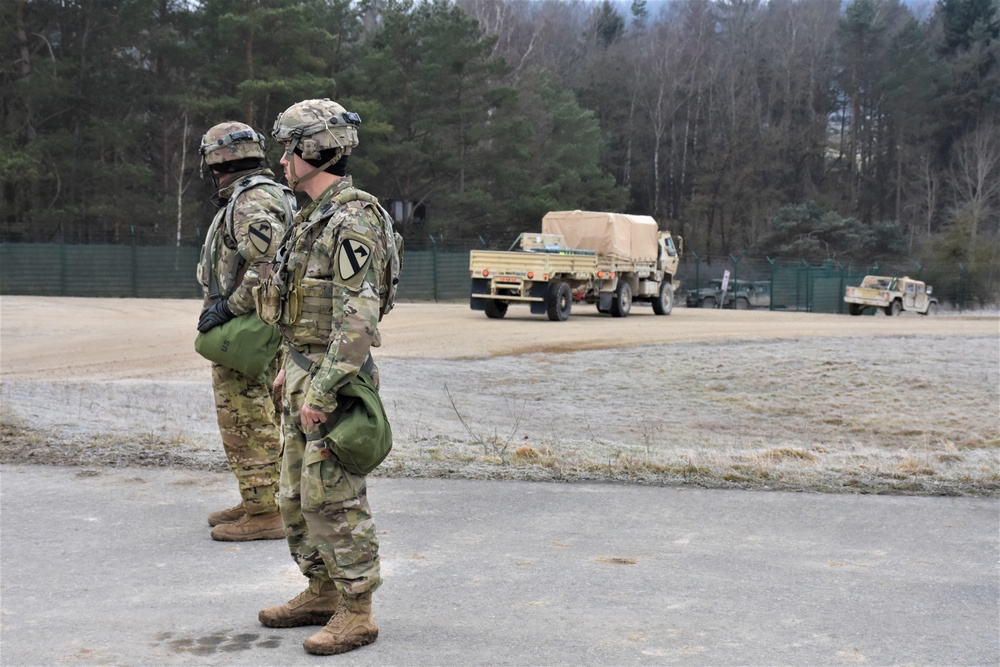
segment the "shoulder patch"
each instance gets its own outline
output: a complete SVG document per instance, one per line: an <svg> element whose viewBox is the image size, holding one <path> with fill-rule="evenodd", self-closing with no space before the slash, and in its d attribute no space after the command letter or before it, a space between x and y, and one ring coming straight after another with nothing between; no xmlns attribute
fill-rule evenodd
<svg viewBox="0 0 1000 667"><path fill-rule="evenodd" d="M248 238L256 250L261 253L266 252L270 246L272 238L272 230L271 225L267 222L257 222L248 226Z"/></svg>
<svg viewBox="0 0 1000 667"><path fill-rule="evenodd" d="M363 235L348 232L341 234L334 259L334 283L356 291L360 288L364 280L373 255L373 244L371 240Z"/></svg>

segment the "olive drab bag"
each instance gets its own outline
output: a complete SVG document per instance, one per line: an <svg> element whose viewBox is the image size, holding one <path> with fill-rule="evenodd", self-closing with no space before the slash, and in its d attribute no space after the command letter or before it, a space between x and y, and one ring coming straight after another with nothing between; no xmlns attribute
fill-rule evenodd
<svg viewBox="0 0 1000 667"><path fill-rule="evenodd" d="M215 363L231 368L252 378L259 378L277 354L281 340L280 330L277 326L265 323L252 311L233 319L204 333L199 333L195 340L195 349L198 354Z"/></svg>
<svg viewBox="0 0 1000 667"><path fill-rule="evenodd" d="M198 354L213 362L233 369L253 378L260 377L276 355L282 341L279 326L263 322L252 310L204 333L199 333L195 340L195 349ZM291 225L293 196L290 190L263 176L255 176L239 182L222 216L217 216L207 234L205 248L199 268L199 280L207 279L210 299L214 302L224 297L220 293L213 266L212 240L219 224L226 224L226 233L233 238L233 205L240 194L258 185L272 185L278 188L283 195L280 199L284 206L284 224ZM234 285L236 276L245 262L241 256L230 270L229 283Z"/></svg>
<svg viewBox="0 0 1000 667"><path fill-rule="evenodd" d="M323 424L319 431L307 435L308 440L325 440L329 448L344 468L353 474L366 475L376 468L390 453L393 443L391 427L374 381L367 373L359 372L337 392L338 405L336 422L331 425ZM315 461L305 460L306 465Z"/></svg>

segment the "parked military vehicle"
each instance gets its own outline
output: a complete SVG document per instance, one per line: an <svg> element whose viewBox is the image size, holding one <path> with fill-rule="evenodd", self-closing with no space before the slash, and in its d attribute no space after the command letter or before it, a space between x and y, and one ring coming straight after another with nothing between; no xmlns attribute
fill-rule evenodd
<svg viewBox="0 0 1000 667"><path fill-rule="evenodd" d="M770 281L748 281L746 282L738 281L735 289L733 292L734 296L731 307L740 310L745 310L765 308L770 308L771 302L771 285Z"/></svg>
<svg viewBox="0 0 1000 667"><path fill-rule="evenodd" d="M712 308L718 308L722 300L722 279L717 279L708 281L707 286L694 290L689 290L686 295L685 302L687 307ZM726 297L731 298L731 296L728 292Z"/></svg>
<svg viewBox="0 0 1000 667"><path fill-rule="evenodd" d="M721 302L722 308L746 310L760 308L769 308L771 303L770 281L731 281L724 297L722 293L722 280L710 280L707 286L696 290L687 291L685 302L688 307L717 308Z"/></svg>
<svg viewBox="0 0 1000 667"><path fill-rule="evenodd" d="M904 311L913 311L925 316L937 311L938 300L932 296L932 288L921 281L905 277L900 278L869 275L862 280L861 286L846 286L844 300L848 305L849 314L857 316L869 309L881 310L888 316L895 316Z"/></svg>
<svg viewBox="0 0 1000 667"><path fill-rule="evenodd" d="M673 307L675 290L680 286L674 279L681 251L669 232L660 230L652 217L603 212L558 211L543 216L541 233L524 233L519 236L520 249L505 251L470 251L470 274L472 278L471 309L484 311L488 318L504 318L510 304L527 303L533 314L546 314L552 321L564 321L569 318L573 303L595 304L598 311L617 317L627 317L634 301L651 303L655 315L669 315Z"/></svg>

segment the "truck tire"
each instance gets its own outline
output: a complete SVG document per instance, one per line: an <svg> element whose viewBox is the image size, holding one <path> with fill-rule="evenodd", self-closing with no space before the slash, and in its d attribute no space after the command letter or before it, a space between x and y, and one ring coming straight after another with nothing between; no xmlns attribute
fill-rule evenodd
<svg viewBox="0 0 1000 667"><path fill-rule="evenodd" d="M613 317L627 317L631 309L632 303L632 292L629 284L625 282L620 282L615 290L610 312Z"/></svg>
<svg viewBox="0 0 1000 667"><path fill-rule="evenodd" d="M751 305L748 299L743 297L735 299L734 308L737 310L751 310Z"/></svg>
<svg viewBox="0 0 1000 667"><path fill-rule="evenodd" d="M931 315L935 315L937 311L938 305L935 301L928 304L926 311L920 314L926 316Z"/></svg>
<svg viewBox="0 0 1000 667"><path fill-rule="evenodd" d="M653 310L656 315L670 315L672 311L674 298L673 287L668 281L664 280L660 286L658 297L653 300L652 304Z"/></svg>
<svg viewBox="0 0 1000 667"><path fill-rule="evenodd" d="M705 308L713 308L711 309L717 308L717 302L715 297L710 296L702 299L700 307Z"/></svg>
<svg viewBox="0 0 1000 667"><path fill-rule="evenodd" d="M848 305L848 311L851 316L859 316L865 311L865 306L860 304L852 303Z"/></svg>
<svg viewBox="0 0 1000 667"><path fill-rule="evenodd" d="M900 312L901 308L901 304L898 300L894 300L885 308L885 312L887 316L897 316Z"/></svg>
<svg viewBox="0 0 1000 667"><path fill-rule="evenodd" d="M572 297L570 288L568 284L564 282L554 282L549 284L546 298L547 314L549 319L553 321L564 321L568 319L570 315L572 304Z"/></svg>
<svg viewBox="0 0 1000 667"><path fill-rule="evenodd" d="M486 316L491 319L501 319L507 314L508 304L507 302L494 299L489 299L486 304L485 311Z"/></svg>

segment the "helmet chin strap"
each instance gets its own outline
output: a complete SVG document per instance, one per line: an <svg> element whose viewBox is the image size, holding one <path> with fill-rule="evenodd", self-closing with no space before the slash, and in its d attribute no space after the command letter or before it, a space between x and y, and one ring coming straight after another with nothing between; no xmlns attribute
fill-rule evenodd
<svg viewBox="0 0 1000 667"><path fill-rule="evenodd" d="M285 158L289 165L288 185L292 190L296 190L297 186L311 179L339 160L342 155L336 156L299 179L295 169L294 151L298 143L299 137L294 136L287 146L285 154Z"/></svg>

